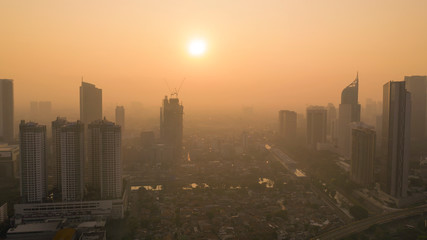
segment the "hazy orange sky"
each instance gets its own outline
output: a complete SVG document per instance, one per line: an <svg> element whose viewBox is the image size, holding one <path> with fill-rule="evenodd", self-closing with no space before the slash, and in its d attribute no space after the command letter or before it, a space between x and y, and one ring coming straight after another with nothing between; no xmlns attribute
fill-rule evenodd
<svg viewBox="0 0 427 240"><path fill-rule="evenodd" d="M15 85L15 104L17 108L29 108L30 100L51 100L55 109L63 106L78 110L80 77L103 89L104 106L125 105L133 101L140 101L146 106L160 106L161 100L168 91L164 78L172 87L179 85L182 79L187 78L180 94L187 111L207 107L252 105L256 108L266 107L294 109L300 111L308 105L315 104L325 105L329 102L338 103L341 90L353 80L358 70L360 81L360 101L363 105L367 97L381 99L382 85L388 80L403 80L404 75L427 75L427 0L402 1L390 0L330 0L314 1L292 0L250 1L246 0L188 1L127 0L121 1L89 0L58 1L54 0L1 0L0 5L0 78L13 78ZM204 38L207 44L207 52L203 57L195 58L187 53L187 43L195 37Z"/></svg>

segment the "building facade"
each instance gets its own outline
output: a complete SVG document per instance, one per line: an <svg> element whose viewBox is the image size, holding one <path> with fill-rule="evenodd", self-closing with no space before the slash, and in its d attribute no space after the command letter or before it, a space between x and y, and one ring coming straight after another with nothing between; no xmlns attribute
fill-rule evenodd
<svg viewBox="0 0 427 240"><path fill-rule="evenodd" d="M89 176L89 183L99 196L102 199L115 199L120 197L122 192L122 167L121 144L121 131L120 126L106 120L98 120L88 125L88 158L90 175Z"/></svg>
<svg viewBox="0 0 427 240"><path fill-rule="evenodd" d="M297 134L297 113L293 111L285 110L280 110L279 113L279 135L282 141L283 139L285 143L295 142Z"/></svg>
<svg viewBox="0 0 427 240"><path fill-rule="evenodd" d="M362 123L353 123L352 126L352 138L351 165L350 176L352 181L364 187L371 186L374 182L374 165L376 146L376 135L374 127L369 126Z"/></svg>
<svg viewBox="0 0 427 240"><path fill-rule="evenodd" d="M399 82L388 82L383 87L383 113L382 136L382 158L380 182L382 190L393 197L399 198L407 196L408 180L408 173L410 142L410 128L411 106L411 100L410 93L406 90L404 81Z"/></svg>
<svg viewBox="0 0 427 240"><path fill-rule="evenodd" d="M427 76L405 76L404 80L405 82L406 89L411 95L411 139L412 145L417 144L422 144L425 139L426 133L426 113L427 107L426 103L427 99L426 95L427 93Z"/></svg>
<svg viewBox="0 0 427 240"><path fill-rule="evenodd" d="M115 123L121 127L122 133L124 133L125 127L125 110L123 106L117 106L115 110Z"/></svg>
<svg viewBox="0 0 427 240"><path fill-rule="evenodd" d="M162 143L172 150L172 156L174 162L182 157L183 126L183 105L180 103L178 98L172 98L168 99L165 95L162 106L160 110L160 136Z"/></svg>
<svg viewBox="0 0 427 240"><path fill-rule="evenodd" d="M17 145L0 144L0 178L19 178L19 159L20 153L19 146Z"/></svg>
<svg viewBox="0 0 427 240"><path fill-rule="evenodd" d="M83 123L88 124L96 120L102 120L102 89L96 88L93 84L82 82L82 84L80 87L80 119Z"/></svg>
<svg viewBox="0 0 427 240"><path fill-rule="evenodd" d="M307 144L310 149L317 149L317 145L320 143L325 143L326 141L327 121L327 109L321 106L311 106L307 108Z"/></svg>
<svg viewBox="0 0 427 240"><path fill-rule="evenodd" d="M0 79L0 142L4 142L9 143L14 140L14 101L13 84L13 80L9 79Z"/></svg>
<svg viewBox="0 0 427 240"><path fill-rule="evenodd" d="M350 158L351 150L351 130L350 123L355 122L360 122L360 112L361 108L358 102L358 88L359 84L358 73L356 79L342 91L341 98L341 103L339 106L338 129L338 146L342 155L347 158Z"/></svg>
<svg viewBox="0 0 427 240"><path fill-rule="evenodd" d="M44 201L47 195L47 179L46 156L46 126L31 122L26 123L26 122L22 120L19 127L19 138L20 142L21 158L20 164L21 168L21 196L24 202L32 203Z"/></svg>

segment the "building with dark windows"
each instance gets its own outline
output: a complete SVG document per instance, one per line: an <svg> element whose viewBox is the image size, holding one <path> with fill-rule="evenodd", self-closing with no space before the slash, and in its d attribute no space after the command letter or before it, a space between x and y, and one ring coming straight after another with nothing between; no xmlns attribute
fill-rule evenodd
<svg viewBox="0 0 427 240"><path fill-rule="evenodd" d="M183 126L183 105L179 101L178 97L168 99L165 95L162 106L160 110L160 134L161 142L167 146L165 147L171 149L173 161L176 161L182 157Z"/></svg>
<svg viewBox="0 0 427 240"><path fill-rule="evenodd" d="M44 201L47 195L47 179L46 156L46 126L31 122L26 123L26 122L22 120L19 127L19 138L20 142L21 158L20 164L21 168L21 195L24 202L31 203Z"/></svg>
<svg viewBox="0 0 427 240"><path fill-rule="evenodd" d="M408 173L410 142L410 127L411 105L411 100L410 93L406 90L404 81L398 82L388 82L383 87L383 112L382 135L382 155L380 183L382 190L388 194L396 198L407 197L408 179Z"/></svg>
<svg viewBox="0 0 427 240"><path fill-rule="evenodd" d="M358 122L360 123L352 123L352 138L351 165L350 176L351 180L360 185L364 187L371 186L374 182L374 165L376 146L376 134L374 128L365 124Z"/></svg>
<svg viewBox="0 0 427 240"><path fill-rule="evenodd" d="M279 113L279 135L281 139L282 140L287 143L289 143L293 141L295 142L297 134L297 113L293 111L285 110L280 110Z"/></svg>
<svg viewBox="0 0 427 240"><path fill-rule="evenodd" d="M19 159L20 153L19 146L17 145L0 144L0 178L19 178Z"/></svg>
<svg viewBox="0 0 427 240"><path fill-rule="evenodd" d="M13 84L13 80L9 79L0 79L0 142L5 142L9 143L13 141L14 137L14 101Z"/></svg>
<svg viewBox="0 0 427 240"><path fill-rule="evenodd" d="M360 113L361 107L358 101L358 88L359 84L358 73L356 79L342 91L341 98L341 103L339 106L338 129L338 146L342 155L347 158L350 158L351 148L351 130L350 123L360 121Z"/></svg>
<svg viewBox="0 0 427 240"><path fill-rule="evenodd" d="M309 148L314 150L318 149L318 144L324 143L326 142L327 120L327 111L325 107L319 106L311 106L307 108L307 144Z"/></svg>
<svg viewBox="0 0 427 240"><path fill-rule="evenodd" d="M82 82L82 84L80 87L80 119L83 123L88 124L96 120L102 120L102 89L96 88L93 84Z"/></svg>
<svg viewBox="0 0 427 240"><path fill-rule="evenodd" d="M427 107L426 103L427 99L426 95L427 83L427 76L405 76L404 80L405 82L406 89L411 95L411 145L415 147L415 146L422 145L426 135L426 107Z"/></svg>
<svg viewBox="0 0 427 240"><path fill-rule="evenodd" d="M95 121L89 124L88 129L88 151L89 173L89 183L101 199L114 199L122 197L122 167L121 144L121 128L114 123L104 119Z"/></svg>
<svg viewBox="0 0 427 240"><path fill-rule="evenodd" d="M84 163L85 157L84 125L79 121L75 122L68 122L60 127L59 134L55 137L59 137L60 151L55 153L59 155L60 163L60 189L62 201L81 201L84 196Z"/></svg>
<svg viewBox="0 0 427 240"><path fill-rule="evenodd" d="M60 193L61 189L61 144L60 140L61 140L60 136L61 130L62 127L67 124L67 122L66 118L57 117L56 121L52 121L52 154L53 158L52 165L53 175L52 173L53 179L52 184L55 191L55 192Z"/></svg>

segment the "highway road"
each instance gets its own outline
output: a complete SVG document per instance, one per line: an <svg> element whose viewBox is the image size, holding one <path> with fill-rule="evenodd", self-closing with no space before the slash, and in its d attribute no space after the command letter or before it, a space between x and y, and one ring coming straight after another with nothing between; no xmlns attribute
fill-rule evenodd
<svg viewBox="0 0 427 240"><path fill-rule="evenodd" d="M371 226L375 224L382 224L390 222L396 220L412 216L424 214L427 210L427 204L420 206L401 210L397 211L374 216L358 221L348 224L317 236L313 239L323 240L330 239L340 239L352 234L357 233L363 231L367 229Z"/></svg>

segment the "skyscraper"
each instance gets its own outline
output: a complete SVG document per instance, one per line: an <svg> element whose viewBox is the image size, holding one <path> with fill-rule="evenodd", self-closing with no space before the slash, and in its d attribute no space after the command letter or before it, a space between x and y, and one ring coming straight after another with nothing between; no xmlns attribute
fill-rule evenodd
<svg viewBox="0 0 427 240"><path fill-rule="evenodd" d="M178 98L172 98L168 99L165 95L162 106L160 110L160 127L161 141L173 150L172 151L173 160L176 160L180 158L182 154L183 127L183 105L180 103Z"/></svg>
<svg viewBox="0 0 427 240"><path fill-rule="evenodd" d="M288 143L296 140L297 130L297 113L293 111L285 110L280 110L279 113L279 134L281 139Z"/></svg>
<svg viewBox="0 0 427 240"><path fill-rule="evenodd" d="M115 110L115 123L121 127L122 132L124 132L125 126L125 110L123 106L117 106Z"/></svg>
<svg viewBox="0 0 427 240"><path fill-rule="evenodd" d="M122 173L121 138L121 131L120 126L117 125L104 119L93 122L88 126L88 157L90 173L89 179L89 183L95 190L101 199L115 199L121 197L122 187Z"/></svg>
<svg viewBox="0 0 427 240"><path fill-rule="evenodd" d="M351 167L350 176L353 181L358 184L362 186L367 187L374 183L374 166L376 143L376 136L374 128L370 126L366 125L362 123L352 123L352 140L351 163Z"/></svg>
<svg viewBox="0 0 427 240"><path fill-rule="evenodd" d="M80 119L83 123L88 124L96 120L102 120L102 89L98 89L93 84L82 82L82 84L80 87Z"/></svg>
<svg viewBox="0 0 427 240"><path fill-rule="evenodd" d="M9 79L0 79L0 141L5 142L12 142L14 137L14 105L13 84L13 80Z"/></svg>
<svg viewBox="0 0 427 240"><path fill-rule="evenodd" d="M77 121L78 122L68 123L61 128L60 138L61 150L61 183L62 201L75 201L82 200L84 192L84 153L85 155L84 146L84 126L81 122Z"/></svg>
<svg viewBox="0 0 427 240"><path fill-rule="evenodd" d="M307 108L307 144L310 149L317 149L318 142L319 143L324 143L326 142L327 120L327 111L324 107L320 106L311 106Z"/></svg>
<svg viewBox="0 0 427 240"><path fill-rule="evenodd" d="M418 145L422 143L425 138L426 134L426 103L427 99L426 95L427 87L427 76L405 76L404 79L407 91L411 93L411 142Z"/></svg>
<svg viewBox="0 0 427 240"><path fill-rule="evenodd" d="M380 182L382 190L392 196L398 198L407 196L408 180L408 172L410 136L410 130L411 102L410 93L406 90L404 81L399 82L389 82L384 85L383 90L383 97L382 152L381 177Z"/></svg>
<svg viewBox="0 0 427 240"><path fill-rule="evenodd" d="M338 131L338 145L340 149L342 155L346 157L346 158L350 158L351 146L351 133L350 122L360 122L360 110L361 108L358 102L358 89L359 81L357 73L356 79L342 91L341 98L341 103L339 106Z"/></svg>
<svg viewBox="0 0 427 240"><path fill-rule="evenodd" d="M56 121L52 121L52 151L54 160L52 161L53 165L53 186L59 193L61 190L61 181L62 183L61 176L61 129L67 122L66 118L57 117Z"/></svg>
<svg viewBox="0 0 427 240"><path fill-rule="evenodd" d="M47 183L46 160L46 126L37 124L37 123L21 121L19 128L19 134L21 154L21 195L24 202L32 203L33 202L41 202L46 198L47 192Z"/></svg>

